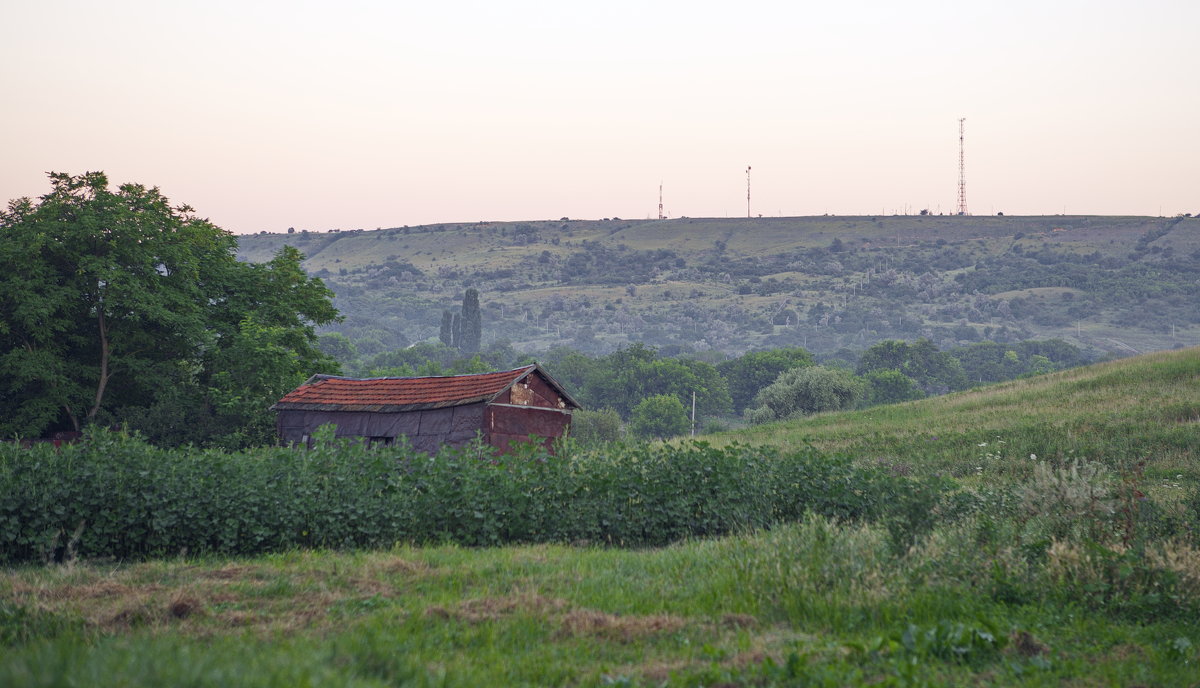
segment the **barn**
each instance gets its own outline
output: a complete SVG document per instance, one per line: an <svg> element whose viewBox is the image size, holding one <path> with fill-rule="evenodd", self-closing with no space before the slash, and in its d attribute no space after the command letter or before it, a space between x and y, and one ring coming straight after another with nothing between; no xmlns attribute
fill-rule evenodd
<svg viewBox="0 0 1200 688"><path fill-rule="evenodd" d="M412 447L433 454L443 445L462 445L481 435L484 442L504 452L513 440L527 441L531 435L539 437L548 446L569 429L572 411L581 407L538 363L508 371L443 377L414 377L354 378L317 374L270 407L277 412L277 430L283 445L309 445L313 431L324 424L335 424L337 437L359 437L372 444L390 445L405 437Z"/></svg>

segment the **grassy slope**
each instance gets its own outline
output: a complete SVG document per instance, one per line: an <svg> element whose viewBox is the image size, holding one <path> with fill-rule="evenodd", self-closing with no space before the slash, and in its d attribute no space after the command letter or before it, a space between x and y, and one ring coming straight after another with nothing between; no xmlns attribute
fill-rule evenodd
<svg viewBox="0 0 1200 688"><path fill-rule="evenodd" d="M1145 458L1149 477L1170 478L1182 473L1192 480L1200 480L1200 347L1145 355L903 404L877 407L862 411L830 414L750 428L717 436L714 441L793 446L809 443L824 450L850 453L866 459L907 465L918 471L946 471L959 477L978 473L1020 476L1030 454L1058 462L1081 456L1117 467Z"/></svg>
<svg viewBox="0 0 1200 688"><path fill-rule="evenodd" d="M0 647L0 685L205 685L319 686L446 685L862 685L1193 685L1200 637L1186 620L1124 618L1092 605L998 598L968 581L992 570L962 563L950 529L900 560L889 554L884 529L809 521L773 531L644 551L546 546L471 550L454 547L405 547L379 552L298 552L240 560L177 559L133 564L102 562L0 570ZM1184 484L1200 480L1200 349L1140 357L905 405L767 426L724 437L785 445L802 442L908 465L915 472L946 469L969 474L989 450L1001 448L976 480L996 484L1012 479L1027 452L1060 458L1083 453L1115 462L1146 455L1157 474L1185 473ZM956 661L903 646L903 633L910 623L927 630L944 622L992 625L1013 643L976 661ZM806 684L772 667L789 659Z"/></svg>
<svg viewBox="0 0 1200 688"><path fill-rule="evenodd" d="M669 220L471 223L415 227L406 235L401 228L356 232L241 235L239 253L243 259L262 263L286 243L298 247L309 257L305 264L310 271L356 267L379 262L385 255L396 254L423 270L435 270L448 261L459 266L492 269L514 266L522 258L539 255L543 250L562 255L575 251L585 240L611 246L623 243L636 250L670 249L689 259L712 252L714 241L726 241L728 252L740 256L773 255L798 248L827 246L836 237L872 246L902 246L941 239L951 244L973 241L991 248L1007 249L1019 232L1027 245L1046 243L1073 251L1114 255L1124 254L1143 232L1162 223L1160 218L1134 217L1035 216L1027 217L882 216L874 217L843 216L779 218L689 218ZM538 231L539 241L526 245L514 245L499 234L500 229L510 230L523 224ZM1169 243L1182 253L1200 247L1200 239L1188 231L1173 232ZM551 246L549 239L556 236L563 241Z"/></svg>

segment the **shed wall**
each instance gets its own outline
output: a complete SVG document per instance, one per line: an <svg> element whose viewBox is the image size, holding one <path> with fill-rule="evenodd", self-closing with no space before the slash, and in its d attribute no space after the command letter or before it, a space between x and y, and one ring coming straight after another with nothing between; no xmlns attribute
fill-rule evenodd
<svg viewBox="0 0 1200 688"><path fill-rule="evenodd" d="M566 409L566 401L539 375L535 373L529 375L495 398L493 403L499 403L560 409Z"/></svg>
<svg viewBox="0 0 1200 688"><path fill-rule="evenodd" d="M446 408L386 413L342 411L278 410L277 426L281 440L285 445L306 444L316 429L322 425L331 423L336 426L335 437L385 438L394 439L404 436L413 447L429 453L436 452L444 443L456 446L468 442L484 431L484 403L479 403Z"/></svg>
<svg viewBox="0 0 1200 688"><path fill-rule="evenodd" d="M490 405L486 411L486 438L488 443L504 452L513 441L528 442L531 434L541 438L544 446L550 448L554 440L565 433L570 424L571 416L569 412L531 406L520 408L502 405Z"/></svg>

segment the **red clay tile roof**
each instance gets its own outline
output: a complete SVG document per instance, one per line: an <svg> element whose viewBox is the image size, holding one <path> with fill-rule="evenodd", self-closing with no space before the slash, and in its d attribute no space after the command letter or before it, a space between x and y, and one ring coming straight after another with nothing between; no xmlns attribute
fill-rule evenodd
<svg viewBox="0 0 1200 688"><path fill-rule="evenodd" d="M322 375L317 375L282 398L272 408L277 410L288 409L388 412L453 406L490 400L534 370L538 370L556 387L560 387L535 364L509 371L445 377L379 378L360 379Z"/></svg>

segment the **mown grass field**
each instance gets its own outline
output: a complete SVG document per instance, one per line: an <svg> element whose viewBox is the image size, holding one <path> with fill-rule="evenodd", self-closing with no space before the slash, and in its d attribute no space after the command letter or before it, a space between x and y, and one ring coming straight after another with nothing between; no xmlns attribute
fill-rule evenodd
<svg viewBox="0 0 1200 688"><path fill-rule="evenodd" d="M581 685L678 686L1193 686L1200 685L1200 552L1196 449L1200 442L1200 350L1137 358L906 405L759 428L723 437L787 447L806 443L851 455L865 466L913 476L915 489L898 492L878 517L842 521L812 514L769 529L639 550L572 543L475 548L401 543L371 551L287 550L255 557L172 556L145 561L77 560L0 568L0 685L379 686ZM946 483L925 477L936 473L955 476Z"/></svg>

